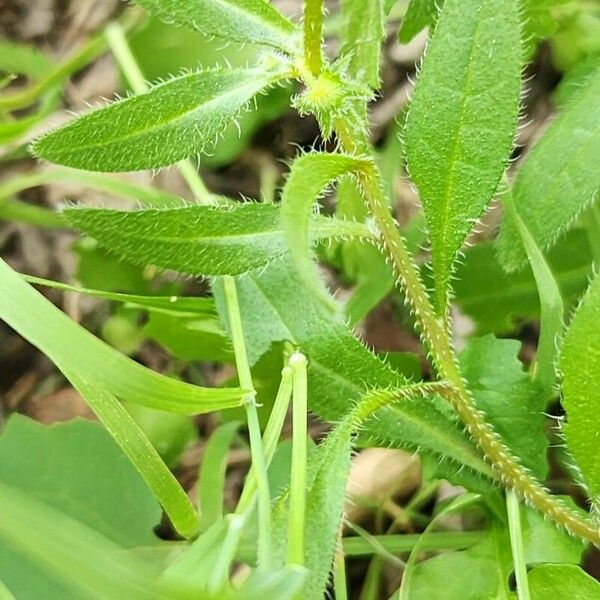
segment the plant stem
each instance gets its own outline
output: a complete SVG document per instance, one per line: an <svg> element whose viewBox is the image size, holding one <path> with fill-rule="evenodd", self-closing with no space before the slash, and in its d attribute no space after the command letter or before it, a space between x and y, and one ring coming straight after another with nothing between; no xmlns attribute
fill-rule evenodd
<svg viewBox="0 0 600 600"><path fill-rule="evenodd" d="M507 488L515 490L543 514L573 534L600 545L600 528L587 519L582 519L561 501L550 494L513 455L478 408L460 372L449 332L444 321L436 316L416 266L388 206L376 165L372 164L357 174L369 210L379 230L382 243L382 250L390 260L395 274L416 319L417 326L429 351L433 363L440 377L452 384L447 396L459 417L482 452L497 472L499 478ZM369 142L354 137L362 135L361 126L337 118L336 129L341 146L348 152L353 152Z"/></svg>
<svg viewBox="0 0 600 600"><path fill-rule="evenodd" d="M128 43L123 27L117 22L112 22L105 29L104 34L110 48L129 85L136 94L145 94L150 88ZM189 160L184 160L177 163L178 169L199 203L210 205L214 204L213 196L204 184L198 173L195 165Z"/></svg>
<svg viewBox="0 0 600 600"><path fill-rule="evenodd" d="M506 502L508 517L510 538L513 562L515 574L518 600L530 600L530 596L521 529L519 499L515 492L511 490L507 490L506 495Z"/></svg>
<svg viewBox="0 0 600 600"><path fill-rule="evenodd" d="M248 424L253 468L256 474L256 483L258 494L258 517L259 525L258 548L258 562L260 567L268 569L271 563L272 543L271 505L266 463L262 444L260 428L255 401L255 392L251 392L245 399L245 406ZM254 390L244 339L235 280L230 276L224 276L223 280L229 320L239 381L242 388L248 390Z"/></svg>
<svg viewBox="0 0 600 600"><path fill-rule="evenodd" d="M503 203L508 215L513 221L519 233L535 278L541 306L540 331L534 375L535 379L540 383L547 397L551 397L556 377L555 358L557 347L557 341L563 329L564 306L560 290L551 270L543 254L529 230L517 212L512 193L507 184L507 190L503 197Z"/></svg>
<svg viewBox="0 0 600 600"><path fill-rule="evenodd" d="M286 366L282 371L282 376L281 381L268 422L263 435L262 442L266 465L268 467L272 459L279 440L291 398L292 390L292 371L290 367ZM256 492L256 472L254 466L251 466L245 481L244 487L236 509L236 514L243 514L253 506Z"/></svg>
<svg viewBox="0 0 600 600"><path fill-rule="evenodd" d="M322 67L322 51L321 44L322 40L323 18L323 0L305 0L304 7L304 59L307 67L313 76L317 76L321 73Z"/></svg>
<svg viewBox="0 0 600 600"><path fill-rule="evenodd" d="M337 600L348 600L347 587L346 566L344 554L340 547L336 552L334 560L334 567L333 574L335 598Z"/></svg>
<svg viewBox="0 0 600 600"><path fill-rule="evenodd" d="M305 518L307 465L307 360L303 354L296 352L290 357L289 364L293 372L293 398L292 457L289 508L287 562L291 565L304 566L304 552Z"/></svg>

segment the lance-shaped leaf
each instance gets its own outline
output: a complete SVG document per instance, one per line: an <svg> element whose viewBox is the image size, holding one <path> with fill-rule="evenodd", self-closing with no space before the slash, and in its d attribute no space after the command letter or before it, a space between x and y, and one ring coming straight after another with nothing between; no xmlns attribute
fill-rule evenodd
<svg viewBox="0 0 600 600"><path fill-rule="evenodd" d="M283 76L281 62L265 58L265 67L242 69L218 68L186 74L157 85L147 93L122 100L90 113L43 137L34 143L32 148L35 155L53 162L85 170L111 172L140 170L163 167L210 149L227 124L235 118L253 96Z"/></svg>
<svg viewBox="0 0 600 600"><path fill-rule="evenodd" d="M513 187L513 195L517 211L539 246L546 249L553 245L560 235L596 197L600 186L600 170L598 164L600 149L600 69L597 68L578 91L573 93L562 112L545 133L526 158L519 171ZM498 243L499 257L506 270L514 270L526 264L526 254L512 219L504 220Z"/></svg>
<svg viewBox="0 0 600 600"><path fill-rule="evenodd" d="M48 356L61 370L77 373L81 378L102 384L108 391L123 400L157 409L186 414L197 414L242 405L243 390L236 389L217 389L197 387L159 374L121 354L91 334L69 318L28 284L4 262L0 259L0 318Z"/></svg>
<svg viewBox="0 0 600 600"><path fill-rule="evenodd" d="M288 249L280 220L280 208L275 205L247 203L223 207L195 206L181 209L136 211L130 212L90 209L66 209L64 213L69 222L77 229L95 238L108 249L137 263L154 265L186 273L200 275L235 275L259 268L284 255ZM372 235L364 224L323 217L313 218L311 234L313 241L330 238L362 237L370 239Z"/></svg>
<svg viewBox="0 0 600 600"><path fill-rule="evenodd" d="M439 313L443 313L447 307L449 287L454 261L474 222L482 213L494 193L509 158L518 115L521 63L521 52L518 4L516 0L446 0L424 59L407 118L405 133L407 158L410 174L419 191L428 225L435 279L435 303Z"/></svg>
<svg viewBox="0 0 600 600"><path fill-rule="evenodd" d="M443 5L443 0L410 0L410 4L402 21L399 33L399 41L405 44L409 42L421 31L425 28L434 24L438 13L439 7Z"/></svg>
<svg viewBox="0 0 600 600"><path fill-rule="evenodd" d="M562 402L567 414L567 421L563 429L569 450L576 462L593 503L597 506L600 501L600 455L598 451L600 424L600 412L598 408L598 391L600 384L600 277L596 277L590 286L575 314L565 336L560 362L560 367L562 374Z"/></svg>
<svg viewBox="0 0 600 600"><path fill-rule="evenodd" d="M265 0L135 0L135 2L152 14L174 23L190 27L206 35L221 37L228 41L247 42L268 45L288 51L294 51L294 36L297 30L296 26Z"/></svg>
<svg viewBox="0 0 600 600"><path fill-rule="evenodd" d="M342 53L348 54L351 72L358 80L363 81L374 88L379 87L379 68L381 44L385 31L384 25L385 23L384 4L383 0L342 0L342 12L344 23Z"/></svg>

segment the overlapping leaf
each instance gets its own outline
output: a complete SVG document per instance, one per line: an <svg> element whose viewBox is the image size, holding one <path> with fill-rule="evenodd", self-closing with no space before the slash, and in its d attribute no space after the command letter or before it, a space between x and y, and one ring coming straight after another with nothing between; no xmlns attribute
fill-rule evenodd
<svg viewBox="0 0 600 600"><path fill-rule="evenodd" d="M596 277L582 301L566 333L561 355L560 366L563 378L562 383L563 405L567 413L567 422L564 427L564 433L569 450L576 462L592 501L597 504L600 500L600 456L598 452L598 431L600 431L600 411L598 411L598 389L600 385L600 277Z"/></svg>
<svg viewBox="0 0 600 600"><path fill-rule="evenodd" d="M516 209L539 246L545 249L553 245L559 236L596 197L600 188L600 171L597 166L600 153L600 69L596 69L577 93L573 93L562 112L531 151L520 168L513 189L513 193ZM498 242L499 257L506 270L515 270L526 264L526 255L517 230L511 219L504 219Z"/></svg>
<svg viewBox="0 0 600 600"><path fill-rule="evenodd" d="M474 222L482 213L495 191L509 157L518 115L521 63L520 34L518 4L516 0L446 0L424 59L407 118L405 133L407 158L410 174L419 191L429 229L435 285L435 304L439 313L446 311L450 281L455 258Z"/></svg>
<svg viewBox="0 0 600 600"><path fill-rule="evenodd" d="M443 0L439 1L433 0L410 0L410 4L402 21L399 33L399 41L406 44L412 40L420 31L434 23L438 13L439 7L443 5Z"/></svg>
<svg viewBox="0 0 600 600"><path fill-rule="evenodd" d="M153 14L173 23L190 27L206 35L221 37L228 41L247 42L269 45L288 51L294 51L294 35L296 31L295 25L281 14L278 10L263 0L195 0L182 2L181 0L135 0L135 2Z"/></svg>
<svg viewBox="0 0 600 600"><path fill-rule="evenodd" d="M62 370L74 372L84 379L104 385L109 392L124 400L163 410L192 414L206 412L241 405L243 391L235 389L213 389L199 387L169 378L146 368L118 352L91 334L69 318L29 285L4 262L0 260L0 288L2 295L0 306L0 317L31 343L42 351Z"/></svg>
<svg viewBox="0 0 600 600"><path fill-rule="evenodd" d="M94 171L129 171L156 168L173 164L180 160L210 149L225 126L234 119L253 96L284 75L280 61L265 59L265 67L230 69L221 68L185 74L155 86L147 93L122 100L83 116L60 129L46 135L34 143L32 150L38 157L67 166Z"/></svg>
<svg viewBox="0 0 600 600"><path fill-rule="evenodd" d="M280 210L277 206L248 203L221 207L196 206L170 210L148 210L132 212L88 209L66 209L64 213L68 221L77 229L95 238L109 250L140 264L152 264L190 274L213 275L235 275L259 268L285 255L288 248L280 221ZM330 238L358 237L371 238L371 234L364 224L321 217L311 220L311 234L313 241Z"/></svg>

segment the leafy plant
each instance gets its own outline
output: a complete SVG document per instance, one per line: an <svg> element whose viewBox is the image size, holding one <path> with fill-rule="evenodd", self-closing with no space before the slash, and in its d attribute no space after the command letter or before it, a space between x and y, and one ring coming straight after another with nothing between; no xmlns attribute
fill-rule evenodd
<svg viewBox="0 0 600 600"><path fill-rule="evenodd" d="M515 167L511 168L522 93L522 73L538 39L559 34L566 17L562 3L533 0L411 0L399 31L404 43L429 26L430 38L407 111L380 154L372 145L367 113L381 85L380 61L386 31L394 16L394 2L343 0L339 17L340 55L332 59L324 42L324 0L304 0L302 20L293 22L265 0L135 0L150 14L203 35L256 47L254 64L195 68L148 86L128 45L124 26L114 21L81 52L47 74L51 62L33 50L7 44L2 70L37 79L33 86L0 98L0 116L22 133L54 108L62 80L109 45L135 94L93 110L34 140L32 155L63 167L11 179L0 187L0 210L6 219L79 231L108 252L91 263L115 272L121 259L133 275L125 290L122 283L72 285L19 274L0 260L0 318L52 360L105 426L76 422L47 429L14 415L0 439L5 472L0 478L2 556L0 595L28 599L45 587L48 597L270 599L322 599L330 586L337 598L347 598L345 560L362 553L372 557L361 598L377 598L383 562L404 570L394 598L598 597L600 586L578 566L586 544L599 545L600 472L595 394L600 364L600 280L588 277L600 255L598 189L600 63L586 55L585 75L570 73L558 91L559 114ZM209 192L198 174L195 158L210 151L260 93L291 82L297 87L290 106L316 119L329 150L300 152L291 163L278 202L240 202ZM397 511L388 534L345 535L345 494L353 451L366 447L400 448L418 453L423 464L423 498L444 479L468 491L427 518L415 508ZM33 283L117 303L129 331L157 341L186 365L198 360L236 364L237 380L208 386L201 371L192 384L148 369L74 322L35 290ZM351 327L390 294L403 321L419 334L428 369L421 374L417 355L375 354ZM65 179L137 201L144 206L130 211L65 205L58 215L13 198L23 190ZM194 430L188 416L216 412L222 421L203 448L197 508L171 470ZM566 415L565 451L550 459L585 490L586 511L553 489L548 479L550 445L546 415L559 395ZM102 174L157 169L176 164L194 195L193 203L163 190L130 184ZM401 228L395 218L394 175L403 159L422 206L423 218ZM234 508L224 510L227 458L233 443L248 448L252 463ZM149 281L159 268L206 278L212 296L183 297L177 282L153 291ZM467 249L474 227L497 196L505 207L499 236ZM520 341L493 336L513 334L517 323L539 319L537 351L527 371L519 360ZM344 306L318 263L338 268L340 279L357 283L353 298ZM454 303L473 318L479 333L458 350ZM78 449L107 473L89 506L86 498L93 472L86 471ZM332 426L315 449L308 440L308 412ZM161 506L180 541L161 541L152 533ZM452 513L462 515L477 531L435 532ZM422 535L394 535L402 521L419 526ZM279 442L291 402L291 446ZM39 108L13 123L20 109L40 100ZM331 192L337 188L336 215L327 214ZM568 307L585 291L567 326ZM170 433L153 426L164 417ZM412 551L406 563L394 555ZM430 252L417 251L423 237ZM408 506L424 502L417 493Z"/></svg>

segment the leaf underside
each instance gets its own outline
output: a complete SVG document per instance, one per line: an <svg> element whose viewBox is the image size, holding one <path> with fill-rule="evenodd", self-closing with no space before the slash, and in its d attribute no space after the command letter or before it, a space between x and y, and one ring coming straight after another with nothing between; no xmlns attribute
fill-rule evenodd
<svg viewBox="0 0 600 600"><path fill-rule="evenodd" d="M405 133L407 159L410 175L419 190L429 230L433 271L435 276L435 304L438 312L443 313L447 306L450 281L456 256L468 234L494 194L509 157L518 116L521 64L519 14L516 0L446 0L424 59L407 118Z"/></svg>

